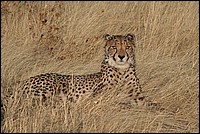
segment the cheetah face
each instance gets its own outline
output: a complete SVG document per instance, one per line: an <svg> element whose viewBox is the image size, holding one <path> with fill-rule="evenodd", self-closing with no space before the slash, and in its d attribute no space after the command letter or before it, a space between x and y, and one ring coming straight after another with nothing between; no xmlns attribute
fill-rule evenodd
<svg viewBox="0 0 200 134"><path fill-rule="evenodd" d="M128 68L135 63L134 59L135 41L135 36L130 34L125 35L127 36L117 35L112 35L106 34L105 37L106 42L105 49L105 62L106 62L111 66L113 66L120 69L124 69Z"/></svg>

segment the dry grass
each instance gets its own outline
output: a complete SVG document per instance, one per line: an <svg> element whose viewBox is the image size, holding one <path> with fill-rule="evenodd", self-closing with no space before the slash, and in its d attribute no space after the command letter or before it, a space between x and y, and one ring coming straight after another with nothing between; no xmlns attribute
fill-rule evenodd
<svg viewBox="0 0 200 134"><path fill-rule="evenodd" d="M199 71L198 53L199 33L199 2L1 2L1 62L1 98L5 101L4 96L17 90L19 82L31 76L42 73L51 72L57 72L63 74L85 74L98 72L100 68L100 64L103 58L103 47L105 43L101 36L106 33L115 34L121 34L134 33L137 38L136 50L137 72L143 89L148 96L159 103L168 110L165 113L138 107L127 109L123 109L114 103L117 99L112 92L106 94L100 97L95 98L76 104L72 110L68 112L68 105L63 102L48 102L56 104L41 107L37 106L33 107L26 101L19 103L20 98L8 99L3 123L1 131L6 132L199 132L199 101L198 97ZM93 103L98 100L98 104Z"/></svg>

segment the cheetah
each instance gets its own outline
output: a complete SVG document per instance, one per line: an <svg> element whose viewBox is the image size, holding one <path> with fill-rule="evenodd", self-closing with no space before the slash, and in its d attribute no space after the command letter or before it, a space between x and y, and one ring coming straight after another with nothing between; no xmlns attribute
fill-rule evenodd
<svg viewBox="0 0 200 134"><path fill-rule="evenodd" d="M106 43L105 44L104 51L105 49L104 58L101 65L101 71L93 74L83 75L64 75L56 73L50 73L42 74L32 77L25 81L23 88L26 94L30 94L41 97L46 100L50 96L62 94L71 102L77 102L81 98L88 95L93 95L97 94L103 90L112 88L115 84L123 83L127 90L127 96L133 99L135 104L138 104L144 100L142 93L141 87L139 83L139 80L136 75L135 64L135 35L130 34L124 35L113 35L106 34L104 37Z"/></svg>

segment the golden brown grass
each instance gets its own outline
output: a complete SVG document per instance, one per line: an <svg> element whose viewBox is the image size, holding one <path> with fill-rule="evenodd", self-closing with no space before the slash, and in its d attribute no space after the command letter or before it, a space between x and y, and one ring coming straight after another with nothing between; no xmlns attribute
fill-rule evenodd
<svg viewBox="0 0 200 134"><path fill-rule="evenodd" d="M199 2L1 2L1 93L1 97L7 104L1 131L6 132L199 132L199 101L198 97L199 71L198 53L199 23ZM114 94L114 90L102 96L84 101L77 104L69 112L67 103L61 102L48 102L55 105L39 106L32 107L28 101L23 100L23 103L19 103L20 98L9 99L8 97L6 102L4 96L19 89L18 85L21 81L37 74L49 72L55 72L63 74L86 74L100 71L100 64L103 58L103 47L105 43L102 38L104 33L117 34L121 34L134 33L137 38L136 50L137 72L144 91L151 99L158 102L167 109L165 112L153 111L149 109L138 107L127 109L123 109L115 103L118 98Z"/></svg>

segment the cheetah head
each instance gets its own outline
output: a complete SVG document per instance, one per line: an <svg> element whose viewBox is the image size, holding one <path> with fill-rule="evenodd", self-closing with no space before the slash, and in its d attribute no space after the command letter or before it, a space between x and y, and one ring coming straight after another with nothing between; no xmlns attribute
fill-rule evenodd
<svg viewBox="0 0 200 134"><path fill-rule="evenodd" d="M121 69L126 69L135 65L135 57L134 53L135 47L135 36L131 34L128 34L124 36L122 35L113 35L105 34L104 37L106 41L105 50L105 63L107 63L111 66Z"/></svg>

